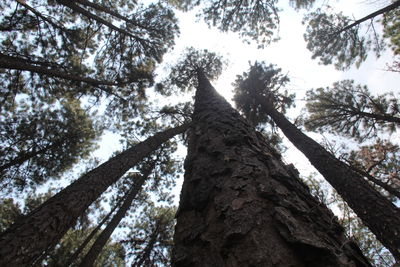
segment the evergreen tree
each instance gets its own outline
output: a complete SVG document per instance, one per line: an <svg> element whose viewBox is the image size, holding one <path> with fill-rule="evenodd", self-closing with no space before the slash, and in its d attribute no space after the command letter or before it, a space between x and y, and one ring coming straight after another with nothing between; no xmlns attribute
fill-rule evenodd
<svg viewBox="0 0 400 267"><path fill-rule="evenodd" d="M87 208L95 200L111 185L117 181L123 174L158 147L164 142L187 129L188 125L183 125L159 133L117 155L93 170L87 173L26 216L17 221L8 229L0 234L0 264L5 265L15 264L14 265L31 263L37 258L49 247L54 246Z"/></svg>
<svg viewBox="0 0 400 267"><path fill-rule="evenodd" d="M400 224L395 222L399 218L399 209L367 183L361 175L346 164L336 158L316 142L301 132L295 125L291 123L276 109L278 98L274 96L274 92L270 91L257 95L259 103L263 105L263 109L270 117L292 143L308 158L311 163L337 191L360 218L386 247L390 250L394 257L399 258L400 254L398 250L400 240L396 235L396 226ZM334 96L343 101L343 95L338 96L333 93ZM348 101L357 106L357 102ZM348 98L354 97L350 92ZM261 77L258 83L262 83ZM374 203L374 207L371 207L371 203ZM362 101L359 106L363 105Z"/></svg>
<svg viewBox="0 0 400 267"><path fill-rule="evenodd" d="M278 6L278 0L255 0L251 1L233 0L209 0L205 1L195 0L167 0L168 3L177 8L187 11L199 6L202 8L198 14L208 25L216 27L223 32L237 32L242 39L249 44L252 40L258 44L258 48L263 48L270 43L279 39L278 33L280 20L279 15L280 8ZM297 10L304 8L307 9L313 6L315 0L290 0L289 3Z"/></svg>
<svg viewBox="0 0 400 267"><path fill-rule="evenodd" d="M264 62L259 63L255 62L250 68L248 72L244 72L242 75L238 75L233 85L234 89L234 95L233 100L235 103L237 109L260 131L261 131L272 145L279 150L283 150L282 140L276 132L276 128L273 121L269 117L264 110L263 102L261 96L265 96L271 92L276 98L275 104L277 105L277 109L284 113L294 104L294 94L288 94L287 90L282 91L285 86L290 81L287 76L281 73L282 70L271 64L267 66Z"/></svg>
<svg viewBox="0 0 400 267"><path fill-rule="evenodd" d="M397 229L400 224L400 210L365 181L362 176L347 165L336 158L315 141L304 134L294 125L288 121L285 117L273 108L273 104L266 99L267 112L290 141L308 158L311 163L337 191L341 196L377 238L393 255L398 261L400 258L400 252L398 249L400 246L400 239L396 234L400 229Z"/></svg>
<svg viewBox="0 0 400 267"><path fill-rule="evenodd" d="M350 80L345 80L334 83L333 87L321 88L307 92L307 102L306 106L310 115L305 120L305 125L307 130L317 130L323 132L328 131L353 137L360 141L366 140L367 138L376 137L378 133L385 129L390 133L395 132L400 124L400 109L398 101L394 94L382 94L375 97L371 94L366 86L354 85L354 81Z"/></svg>
<svg viewBox="0 0 400 267"><path fill-rule="evenodd" d="M362 18L355 21L351 18L340 13L332 13L330 7L326 10L319 9L306 15L303 23L308 25L304 37L307 43L307 47L312 53L312 58L319 58L321 64L334 64L337 69L345 70L355 63L357 67L366 59L371 48L378 57L384 49L384 42L375 30L372 19L383 14L388 14L384 20L384 24L386 29L383 37L391 38L392 44L396 48L396 37L392 37L392 34L396 34L393 27L398 17L394 12L400 5L400 1L394 1L393 3ZM370 20L374 31L372 35L365 35L361 34L361 23Z"/></svg>
<svg viewBox="0 0 400 267"><path fill-rule="evenodd" d="M174 38L178 31L177 22L172 11L161 4L142 5L132 1L118 1L114 3L100 3L85 1L76 2L64 1L53 1L49 4L42 0L36 0L31 3L20 1L14 6L7 1L4 5L4 17L0 23L0 28L4 28L4 39L0 46L0 67L5 69L1 76L4 89L0 93L0 101L8 106L2 108L12 109L12 102L18 94L27 94L33 98L39 98L43 101L50 101L55 98L87 96L98 102L104 96L109 98L108 114L131 113L145 98L144 89L153 84L153 73L156 63L161 62L163 54L174 44ZM121 25L121 17L125 18ZM118 27L113 24L119 23Z"/></svg>
<svg viewBox="0 0 400 267"><path fill-rule="evenodd" d="M60 177L63 172L69 169L80 160L86 157L96 147L94 143L102 133L102 128L89 113L84 111L80 106L79 101L68 100L60 102L57 109L56 105L44 106L26 101L21 103L13 112L9 112L8 116L0 118L0 141L1 145L0 154L0 182L3 188L23 190L27 184L33 188L52 178Z"/></svg>
<svg viewBox="0 0 400 267"><path fill-rule="evenodd" d="M400 197L400 161L399 163L400 155L400 149L398 145L394 145L390 141L378 139L371 145L365 145L356 150L351 151L343 156L350 165L358 172L374 184L377 188L382 187L387 192L381 192L395 203Z"/></svg>
<svg viewBox="0 0 400 267"><path fill-rule="evenodd" d="M332 213L309 194L307 187L300 181L295 171L282 163L280 157L250 126L215 90L200 69L198 89L196 93L195 106L189 138L188 153L185 163L185 177L181 195L180 205L177 214L177 223L174 239L173 266L293 266L311 265L316 266L370 266L355 244L344 238L343 229L339 226Z"/></svg>
<svg viewBox="0 0 400 267"><path fill-rule="evenodd" d="M170 266L171 262L171 252L173 244L174 220L176 209L172 207L163 206L159 207L155 207L151 202L144 210L141 215L136 221L131 231L128 235L127 239L123 241L128 252L131 256L132 266L136 267L145 266Z"/></svg>
<svg viewBox="0 0 400 267"><path fill-rule="evenodd" d="M139 192L141 191L144 184L149 177L151 173L154 169L155 162L148 162L147 165L141 174L137 175L133 180L134 180L133 184L129 191L127 192L123 203L110 221L94 242L90 249L81 262L80 266L93 266L97 258L100 254L103 248L112 234L131 206L133 201Z"/></svg>

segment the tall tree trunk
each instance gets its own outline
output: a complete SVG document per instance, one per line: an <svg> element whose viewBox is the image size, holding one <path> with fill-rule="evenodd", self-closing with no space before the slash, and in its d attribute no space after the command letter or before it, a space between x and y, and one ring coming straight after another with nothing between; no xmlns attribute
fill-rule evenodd
<svg viewBox="0 0 400 267"><path fill-rule="evenodd" d="M178 134L186 130L189 125L185 124L175 128L170 129L160 132L140 143L128 149L116 156L84 175L60 192L48 200L36 209L16 222L8 229L4 232L0 234L0 266L26 266L33 262L48 247L56 244L92 202L96 200L106 189L120 178L123 174L156 149L163 143Z"/></svg>
<svg viewBox="0 0 400 267"><path fill-rule="evenodd" d="M126 198L127 197L124 197L120 199L110 211L95 228L91 232L85 239L75 252L71 256L65 264L65 266L69 266L76 261L79 256L86 247L87 245L98 232L101 228L109 219L116 209L119 208Z"/></svg>
<svg viewBox="0 0 400 267"><path fill-rule="evenodd" d="M380 180L375 177L367 172L351 165L349 162L347 163L350 168L361 175L361 176L365 177L371 182L379 186L385 190L392 195L396 197L400 200L400 192L399 190Z"/></svg>
<svg viewBox="0 0 400 267"><path fill-rule="evenodd" d="M375 234L377 238L393 255L399 261L400 259L400 209L398 208L373 188L356 172L347 165L336 158L315 141L304 134L294 125L286 119L283 115L273 108L273 104L268 104L264 106L268 113L289 140L308 158L311 163L325 178L336 190L368 228Z"/></svg>
<svg viewBox="0 0 400 267"><path fill-rule="evenodd" d="M124 202L112 219L98 237L88 252L83 259L80 265L82 267L89 267L93 266L100 253L112 234L131 206L133 201L137 195L141 190L145 182L153 170L155 165L155 161L149 164L151 164L138 179L134 184L132 188L128 193Z"/></svg>
<svg viewBox="0 0 400 267"><path fill-rule="evenodd" d="M354 243L345 238L344 231L328 208L311 196L308 188L301 182L295 169L284 164L280 159L280 155L267 144L264 138L258 133L216 92L202 72L199 70L199 84L196 95L192 126L189 135L188 153L185 162L185 175L178 212L174 240L173 267L250 266L311 266L315 267L340 266L371 266Z"/></svg>
<svg viewBox="0 0 400 267"><path fill-rule="evenodd" d="M161 220L157 220L155 228L152 233L150 237L150 239L144 250L142 252L139 259L131 265L133 266L131 267L140 267L145 266L144 264L147 259L149 258L151 251L152 251L157 240L157 238L160 232L160 226Z"/></svg>

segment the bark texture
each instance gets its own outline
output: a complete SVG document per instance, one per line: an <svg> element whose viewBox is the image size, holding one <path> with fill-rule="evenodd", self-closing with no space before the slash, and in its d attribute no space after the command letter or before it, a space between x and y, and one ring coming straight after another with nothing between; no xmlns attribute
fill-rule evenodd
<svg viewBox="0 0 400 267"><path fill-rule="evenodd" d="M120 178L123 174L156 149L163 143L178 134L186 130L189 125L187 124L158 133L142 142L112 158L86 174L48 200L29 214L20 219L4 232L0 234L0 266L28 266L48 248L54 246L71 226L75 223L77 218L86 210L88 206L100 196L106 189Z"/></svg>
<svg viewBox="0 0 400 267"><path fill-rule="evenodd" d="M112 234L131 206L133 201L137 195L141 190L145 182L154 168L154 162L153 166L146 170L146 172L141 175L127 194L125 201L103 231L101 233L93 244L92 246L81 262L80 267L89 267L93 266L96 260Z"/></svg>
<svg viewBox="0 0 400 267"><path fill-rule="evenodd" d="M400 209L383 196L372 187L356 172L347 165L336 158L315 141L304 134L294 125L290 122L280 113L271 107L274 105L268 105L267 112L289 140L308 158L311 163L325 178L336 190L368 228L375 234L377 238L393 255L400 262Z"/></svg>
<svg viewBox="0 0 400 267"><path fill-rule="evenodd" d="M173 267L195 266L199 267L232 266L238 267L257 266L311 266L316 267L371 266L355 244L344 237L343 230L330 210L310 195L309 190L299 179L297 171L290 165L284 165L279 154L268 145L263 137L252 128L214 89L203 74L199 71L199 84L196 96L192 127L189 133L188 155L185 161L185 175L177 218L174 240Z"/></svg>

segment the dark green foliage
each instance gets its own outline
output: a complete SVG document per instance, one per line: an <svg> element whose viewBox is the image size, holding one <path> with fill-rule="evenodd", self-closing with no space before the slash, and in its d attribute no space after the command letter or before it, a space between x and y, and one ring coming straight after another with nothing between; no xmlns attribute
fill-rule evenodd
<svg viewBox="0 0 400 267"><path fill-rule="evenodd" d="M179 1L173 0L169 0L170 4L184 10L189 10L197 6L201 6L201 12L199 12L198 16L203 18L209 26L213 26L224 32L233 31L231 32L236 32L248 43L255 40L261 49L272 41L278 40L276 33L279 27L279 18L278 14L279 10L277 4L278 0L254 0L250 1L236 0L232 0L228 1L224 0L209 0L205 1L193 0L183 0Z"/></svg>
<svg viewBox="0 0 400 267"><path fill-rule="evenodd" d="M174 38L178 31L177 22L172 11L161 4L140 5L133 1L118 1L99 3L81 0L74 3L60 0L52 1L48 4L44 1L37 0L29 3L17 4L15 8L11 4L5 10L5 15L0 22L5 33L0 46L0 53L5 57L14 57L14 66L0 61L0 67L6 68L1 75L3 89L0 94L0 101L8 104L6 108L11 109L13 101L18 94L27 94L33 98L39 98L43 101L49 101L66 96L75 97L87 96L96 103L104 97L109 97L108 113L119 119L122 113L128 113L136 110L145 99L145 89L153 84L153 73L156 63L160 62L164 53L174 44ZM19 31L9 25L22 25ZM5 29L11 27L10 31Z"/></svg>
<svg viewBox="0 0 400 267"><path fill-rule="evenodd" d="M313 90L307 92L307 107L309 114L305 121L305 125L308 130L317 130L321 132L329 131L348 136L353 137L360 141L367 139L365 138L375 137L377 133L385 129L390 133L395 132L400 123L399 104L397 98L392 94L384 94L376 96L371 95L371 94L366 86L357 85L351 80L344 80L335 83L330 87Z"/></svg>
<svg viewBox="0 0 400 267"><path fill-rule="evenodd" d="M296 10L303 9L308 9L312 7L316 1L317 0L290 0L290 5L294 7Z"/></svg>
<svg viewBox="0 0 400 267"><path fill-rule="evenodd" d="M170 73L166 80L156 86L157 91L168 95L176 90L189 91L196 87L197 83L197 70L202 69L210 80L217 79L220 74L225 63L221 56L207 50L197 50L191 47L186 49L186 50L177 63L171 67Z"/></svg>
<svg viewBox="0 0 400 267"><path fill-rule="evenodd" d="M140 216L136 219L126 239L122 241L127 251L134 267L147 266L170 266L171 252L173 242L174 220L176 209L177 208L164 206L156 207L151 202L144 209Z"/></svg>
<svg viewBox="0 0 400 267"><path fill-rule="evenodd" d="M341 32L343 28L352 22L351 18L346 16L341 13L329 13L317 8L317 10L308 14L303 22L307 24L306 32L304 36L307 43L307 47L312 53L312 59L319 58L321 64L327 65L330 64L334 64L337 69L347 69L354 63L358 66L365 60L373 42L365 36L361 36L359 26L353 27L345 31ZM382 49L381 41L375 45L374 50L378 56Z"/></svg>
<svg viewBox="0 0 400 267"><path fill-rule="evenodd" d="M378 58L385 47L385 43L382 37L390 39L391 45L395 53L398 47L398 9L400 5L400 1L393 1L393 3L370 14L357 20L354 20L340 13L332 13L329 7L325 10L318 9L314 12L307 15L303 23L308 22L307 31L304 37L308 43L307 48L313 53L312 58L319 57L322 64L334 64L337 69L343 70L349 68L354 62L357 67L365 60L372 49ZM384 35L382 36L376 31L374 23L374 18L383 14L384 16L383 22L384 30ZM362 24L367 21L371 22L367 29L362 27Z"/></svg>
<svg viewBox="0 0 400 267"><path fill-rule="evenodd" d="M2 117L0 123L0 139L1 147L0 151L1 165L1 182L3 189L7 188L11 190L14 187L21 190L27 185L34 187L43 183L52 178L60 177L60 175L82 159L88 156L91 151L96 147L94 143L101 133L101 129L93 120L94 118L81 108L78 101L64 101L54 106L47 106L23 103L6 117Z"/></svg>
<svg viewBox="0 0 400 267"><path fill-rule="evenodd" d="M267 65L263 62L256 62L252 65L250 65L249 71L237 76L236 80L233 84L234 90L234 95L233 100L238 110L255 126L264 133L270 143L276 145L280 144L282 140L276 133L274 123L268 115L267 115L265 107L268 103L268 99L272 97L275 108L285 113L287 109L294 105L294 94L288 94L287 90L282 90L290 80L286 75L282 74L282 70L271 64Z"/></svg>
<svg viewBox="0 0 400 267"><path fill-rule="evenodd" d="M46 257L42 263L43 265L48 266L56 267L57 266L63 266L73 252L90 232L94 228L91 224L90 226L82 229L71 229L66 233L61 241L55 249ZM96 262L93 266L97 267L110 266L121 267L125 266L125 250L121 244L111 240L106 244L101 252L98 257ZM79 266L74 264L70 266ZM81 261L79 258L77 262Z"/></svg>

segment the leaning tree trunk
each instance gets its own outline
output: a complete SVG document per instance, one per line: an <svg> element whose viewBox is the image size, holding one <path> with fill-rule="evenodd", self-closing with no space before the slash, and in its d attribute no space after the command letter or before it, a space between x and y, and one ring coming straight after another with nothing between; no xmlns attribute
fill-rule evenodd
<svg viewBox="0 0 400 267"><path fill-rule="evenodd" d="M146 262L145 261L149 259L150 253L151 253L153 249L155 244L156 244L157 238L161 231L160 230L160 226L161 220L157 220L156 223L155 229L153 231L151 235L148 243L142 252L138 260L133 263L132 266L133 267L138 267L147 266L143 264Z"/></svg>
<svg viewBox="0 0 400 267"><path fill-rule="evenodd" d="M79 256L93 238L100 230L103 225L108 221L111 216L122 204L126 198L126 196L125 196L121 198L109 212L100 222L90 233L81 244L69 258L65 263L65 266L69 266L77 260Z"/></svg>
<svg viewBox="0 0 400 267"><path fill-rule="evenodd" d="M393 255L400 262L400 209L379 193L360 175L347 165L336 158L315 141L304 134L294 125L286 119L283 115L273 108L273 104L268 104L265 108L268 113L289 140L308 158L311 163L325 178L336 190L368 228L375 234L377 238Z"/></svg>
<svg viewBox="0 0 400 267"><path fill-rule="evenodd" d="M88 252L83 259L80 265L82 267L89 267L93 266L96 260L112 234L131 206L133 201L137 195L141 190L145 182L153 170L156 162L152 162L144 172L139 177L132 187L130 191L128 192L124 202L117 212L113 217L106 227L97 238Z"/></svg>
<svg viewBox="0 0 400 267"><path fill-rule="evenodd" d="M178 212L174 239L173 266L177 267L252 266L310 266L318 267L359 266L371 266L355 244L345 238L343 229L329 209L311 196L308 188L301 182L295 169L284 164L280 159L280 155L267 144L264 138L258 133L216 92L202 72L199 70L199 84L196 95L192 126L189 132L188 154L185 163L185 175Z"/></svg>
<svg viewBox="0 0 400 267"><path fill-rule="evenodd" d="M4 232L0 234L0 266L26 266L30 264L48 248L55 245L75 222L78 217L86 210L88 206L100 196L106 189L120 178L123 174L156 149L163 143L178 134L186 130L189 125L187 124L158 133L142 142L112 158L98 167L87 173L60 192L45 202L40 206L26 216L17 221L8 229Z"/></svg>

